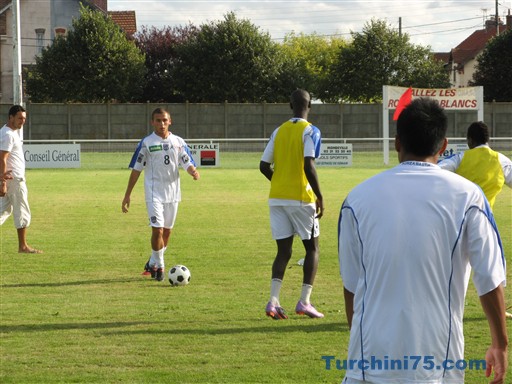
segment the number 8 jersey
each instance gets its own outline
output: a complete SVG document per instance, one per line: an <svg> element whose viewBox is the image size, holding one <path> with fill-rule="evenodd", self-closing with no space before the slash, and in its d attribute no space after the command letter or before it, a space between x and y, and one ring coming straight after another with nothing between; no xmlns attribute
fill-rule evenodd
<svg viewBox="0 0 512 384"><path fill-rule="evenodd" d="M180 137L169 133L168 137L164 139L153 133L140 141L135 151L130 163L129 168L140 172L144 169L145 173L144 179L145 197L146 202L150 202L155 201L163 203L181 202L181 196L179 172L179 165L186 169L190 166L195 164L193 160L189 149L185 141Z"/></svg>

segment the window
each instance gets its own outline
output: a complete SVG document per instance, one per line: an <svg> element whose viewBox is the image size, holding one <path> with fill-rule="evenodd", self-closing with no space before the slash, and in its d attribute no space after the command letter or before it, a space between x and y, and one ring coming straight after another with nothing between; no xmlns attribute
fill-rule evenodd
<svg viewBox="0 0 512 384"><path fill-rule="evenodd" d="M44 39L45 29L43 28L37 28L36 30L35 28L36 38L36 55L40 55L42 52L44 45Z"/></svg>

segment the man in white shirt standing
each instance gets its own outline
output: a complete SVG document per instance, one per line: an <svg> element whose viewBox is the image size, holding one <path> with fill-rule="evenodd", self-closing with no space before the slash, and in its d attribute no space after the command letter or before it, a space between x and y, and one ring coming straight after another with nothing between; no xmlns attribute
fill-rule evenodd
<svg viewBox="0 0 512 384"><path fill-rule="evenodd" d="M464 384L464 370L454 368L454 363L464 363L463 317L465 296L470 273L473 268L473 280L490 327L491 344L485 357L488 376L494 370L494 383L504 383L508 360L507 355L508 344L503 287L506 281L504 256L498 231L488 202L480 188L461 176L442 170L437 164L438 157L446 148L447 117L437 101L419 98L411 102L398 117L395 144L400 164L369 179L354 188L343 202L339 220L339 252L340 270L343 281L347 321L351 329L348 358L358 362L348 369L343 383L401 383ZM386 367L386 361L400 361L394 368Z"/></svg>
<svg viewBox="0 0 512 384"><path fill-rule="evenodd" d="M122 211L127 214L130 203L131 193L142 171L145 171L144 185L146 206L152 233L151 239L152 253L144 268L144 274L149 275L159 281L164 280L164 255L177 214L178 206L181 196L179 172L180 164L196 181L200 177L186 143L182 138L173 134L168 130L171 123L170 113L161 107L153 110L151 123L154 129L153 133L141 140L133 156L129 166L132 170L122 204Z"/></svg>
<svg viewBox="0 0 512 384"><path fill-rule="evenodd" d="M0 226L4 223L11 214L13 215L14 223L17 230L18 238L18 253L41 253L43 252L28 245L26 237L27 228L30 224L31 220L31 214L28 202L28 192L25 180L25 162L23 150L23 146L19 131L23 126L26 120L26 111L21 105L15 105L10 108L7 122L0 131L0 174L1 178L0 197Z"/></svg>

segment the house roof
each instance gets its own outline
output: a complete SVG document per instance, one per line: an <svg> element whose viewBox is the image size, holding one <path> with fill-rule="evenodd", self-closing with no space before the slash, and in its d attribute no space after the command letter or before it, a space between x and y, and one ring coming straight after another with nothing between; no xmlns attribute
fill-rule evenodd
<svg viewBox="0 0 512 384"><path fill-rule="evenodd" d="M434 52L433 55L435 60L443 62L445 64L449 63L451 54L451 52Z"/></svg>
<svg viewBox="0 0 512 384"><path fill-rule="evenodd" d="M131 37L137 30L136 20L136 16L135 11L109 11L108 14L116 24L120 26L121 29L125 32L127 36Z"/></svg>
<svg viewBox="0 0 512 384"><path fill-rule="evenodd" d="M490 39L496 35L496 27L493 25L487 25L485 29L475 31L467 38L451 51L453 63L463 64L475 58L483 50ZM499 25L499 30L500 34L504 33L507 29L507 25Z"/></svg>

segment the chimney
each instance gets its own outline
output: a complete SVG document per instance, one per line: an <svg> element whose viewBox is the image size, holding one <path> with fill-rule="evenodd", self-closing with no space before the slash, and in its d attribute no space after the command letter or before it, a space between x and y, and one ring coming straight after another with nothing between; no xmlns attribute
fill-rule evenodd
<svg viewBox="0 0 512 384"><path fill-rule="evenodd" d="M508 15L506 17L506 29L508 30L512 30L512 16L510 12L510 9L508 9Z"/></svg>
<svg viewBox="0 0 512 384"><path fill-rule="evenodd" d="M485 29L487 33L491 32L496 31L496 24L495 19L491 17L490 19L486 20L485 25Z"/></svg>

